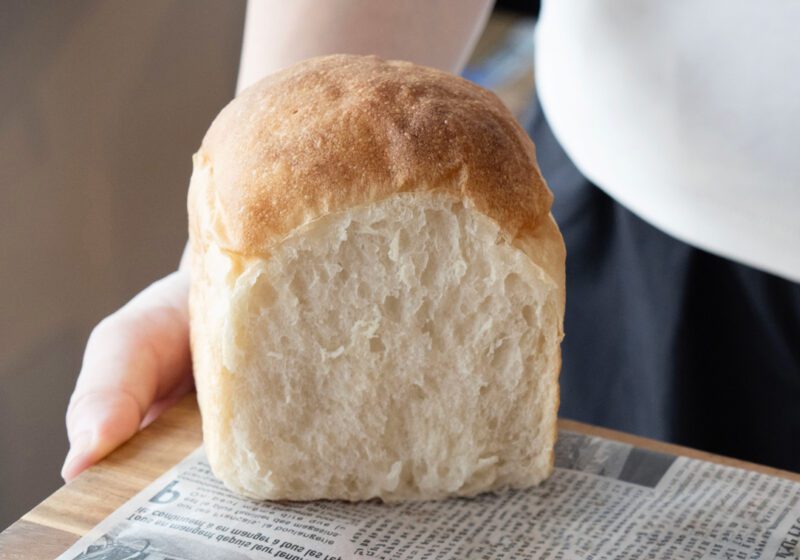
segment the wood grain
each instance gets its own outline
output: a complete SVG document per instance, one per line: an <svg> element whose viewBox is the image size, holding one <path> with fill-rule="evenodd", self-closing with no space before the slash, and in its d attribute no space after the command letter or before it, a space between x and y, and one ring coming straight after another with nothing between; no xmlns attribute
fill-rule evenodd
<svg viewBox="0 0 800 560"><path fill-rule="evenodd" d="M196 448L201 442L200 418L194 394L186 397L165 413L155 422L99 464L89 469L72 482L64 486L0 534L0 559L51 559L63 551L116 509ZM562 419L560 428L629 443L639 447L671 454L687 456L800 481L800 475L626 434Z"/></svg>

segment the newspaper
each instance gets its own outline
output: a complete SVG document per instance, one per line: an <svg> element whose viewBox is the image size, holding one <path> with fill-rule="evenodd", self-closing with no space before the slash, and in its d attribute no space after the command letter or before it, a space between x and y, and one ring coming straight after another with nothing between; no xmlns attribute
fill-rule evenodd
<svg viewBox="0 0 800 560"><path fill-rule="evenodd" d="M248 501L231 493L213 476L201 447L196 450L80 539L59 559L231 559L287 559L291 560L484 558L491 559L706 559L800 559L800 483L759 473L646 450L610 440L562 431L557 445L555 473L538 488L481 495L475 498L385 505L375 501L355 504L331 501L301 503Z"/></svg>

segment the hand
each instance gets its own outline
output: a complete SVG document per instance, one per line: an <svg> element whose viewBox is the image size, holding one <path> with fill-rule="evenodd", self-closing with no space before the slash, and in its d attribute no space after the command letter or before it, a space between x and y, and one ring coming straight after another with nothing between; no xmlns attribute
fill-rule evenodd
<svg viewBox="0 0 800 560"><path fill-rule="evenodd" d="M99 323L89 337L80 374L67 411L66 420L70 449L61 472L63 478L68 482L130 438L193 387L189 346L188 309L189 274L187 270L180 270L152 284L123 307Z"/></svg>

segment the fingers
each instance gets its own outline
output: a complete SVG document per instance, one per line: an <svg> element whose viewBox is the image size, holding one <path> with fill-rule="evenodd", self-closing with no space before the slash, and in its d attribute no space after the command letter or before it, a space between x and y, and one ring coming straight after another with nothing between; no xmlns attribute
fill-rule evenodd
<svg viewBox="0 0 800 560"><path fill-rule="evenodd" d="M147 426L160 416L162 412L168 409L185 395L192 391L195 388L193 376L190 374L184 377L173 390L167 395L154 403L147 412L140 426L140 430Z"/></svg>
<svg viewBox="0 0 800 560"><path fill-rule="evenodd" d="M67 411L67 429L71 448L62 470L62 475L67 482L106 455L137 432L145 420L154 403L161 405L191 388L191 374L188 329L188 271L178 271L151 285L118 311L105 319L93 330L88 342L81 371Z"/></svg>

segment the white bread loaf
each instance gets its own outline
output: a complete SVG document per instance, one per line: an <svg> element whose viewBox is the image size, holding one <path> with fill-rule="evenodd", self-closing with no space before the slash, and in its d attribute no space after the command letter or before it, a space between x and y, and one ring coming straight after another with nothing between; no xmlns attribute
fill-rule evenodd
<svg viewBox="0 0 800 560"><path fill-rule="evenodd" d="M238 494L264 499L430 499L540 483L551 471L555 438L564 298L564 244L550 213L551 195L538 171L532 142L495 95L453 75L403 62L343 55L312 59L264 79L232 101L214 121L195 157L189 198L192 280L190 303L193 359L207 454L216 475Z"/></svg>

